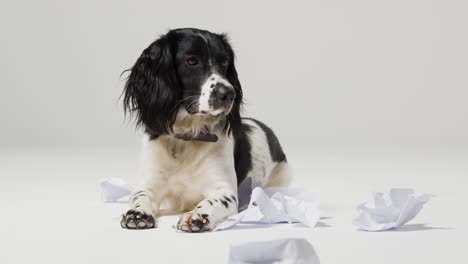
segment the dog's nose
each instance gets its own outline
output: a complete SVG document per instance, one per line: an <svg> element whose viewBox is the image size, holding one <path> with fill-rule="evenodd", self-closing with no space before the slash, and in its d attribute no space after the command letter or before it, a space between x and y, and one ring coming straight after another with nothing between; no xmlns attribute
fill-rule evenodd
<svg viewBox="0 0 468 264"><path fill-rule="evenodd" d="M220 102L225 103L230 103L234 100L235 96L235 92L232 86L227 86L222 84L218 84L216 88L214 89L213 93L214 99Z"/></svg>

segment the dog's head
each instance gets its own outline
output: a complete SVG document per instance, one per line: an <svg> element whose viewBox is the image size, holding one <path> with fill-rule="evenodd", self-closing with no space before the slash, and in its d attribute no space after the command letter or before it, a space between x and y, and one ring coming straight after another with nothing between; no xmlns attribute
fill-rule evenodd
<svg viewBox="0 0 468 264"><path fill-rule="evenodd" d="M225 34L215 34L207 31L195 29L175 29L162 36L145 49L132 68L124 89L124 107L126 111L134 113L138 124L154 135L161 135L170 133L179 112L183 111L190 116L206 116L224 118L226 122L223 131L228 131L238 135L240 131L240 109L242 102L242 92L241 87L234 64L234 54Z"/></svg>

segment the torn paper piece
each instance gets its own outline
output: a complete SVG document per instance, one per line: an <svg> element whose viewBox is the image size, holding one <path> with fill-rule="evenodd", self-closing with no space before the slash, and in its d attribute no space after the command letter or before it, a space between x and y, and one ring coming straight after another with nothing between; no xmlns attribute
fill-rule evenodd
<svg viewBox="0 0 468 264"><path fill-rule="evenodd" d="M129 200L127 196L131 194L133 190L132 186L119 178L114 178L110 177L100 181L99 186L100 184L102 194L102 198L104 202L126 202Z"/></svg>
<svg viewBox="0 0 468 264"><path fill-rule="evenodd" d="M421 210L424 204L434 196L430 194L416 194L414 189L391 189L389 193L373 193L373 201L369 201L358 206L358 215L352 223L360 229L368 231L378 231L391 229L400 227L414 218Z"/></svg>
<svg viewBox="0 0 468 264"><path fill-rule="evenodd" d="M313 194L302 189L292 188L265 188L257 187L252 191L251 198L247 209L237 214L227 218L226 220L216 226L213 231L217 231L227 229L239 223L252 223L269 224L285 222L292 223L300 222L310 227L314 227L320 218L319 203L318 199Z"/></svg>
<svg viewBox="0 0 468 264"><path fill-rule="evenodd" d="M288 239L283 239L267 241L263 241L249 242L233 245L230 248L228 264L266 263L285 264L297 263L318 264L320 263L317 255L311 244L307 240L300 238L286 238Z"/></svg>

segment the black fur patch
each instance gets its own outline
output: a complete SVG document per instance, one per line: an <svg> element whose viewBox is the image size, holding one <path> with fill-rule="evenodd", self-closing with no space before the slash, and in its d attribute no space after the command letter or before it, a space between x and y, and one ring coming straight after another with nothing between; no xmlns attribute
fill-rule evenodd
<svg viewBox="0 0 468 264"><path fill-rule="evenodd" d="M284 152L283 151L278 139L272 130L272 129L263 123L255 119L251 118L242 118L245 119L250 120L254 122L265 132L267 139L270 151L270 155L271 155L273 161L278 162L286 161L286 156Z"/></svg>
<svg viewBox="0 0 468 264"><path fill-rule="evenodd" d="M140 197L146 196L148 195L144 192L146 191L139 191L135 193L134 193L132 198L131 199L131 203L135 203Z"/></svg>
<svg viewBox="0 0 468 264"><path fill-rule="evenodd" d="M229 206L229 205L227 201L223 200L221 200L221 202L227 209Z"/></svg>
<svg viewBox="0 0 468 264"><path fill-rule="evenodd" d="M242 123L241 128L241 133L239 137L235 141L234 155L235 163L235 169L237 177L237 182L238 186L247 176L247 173L252 169L251 150L251 144L248 137L252 130L252 128L250 125Z"/></svg>
<svg viewBox="0 0 468 264"><path fill-rule="evenodd" d="M227 202L232 202L232 201L229 197L225 196L223 196L225 200L229 201Z"/></svg>
<svg viewBox="0 0 468 264"><path fill-rule="evenodd" d="M137 125L142 126L148 131L155 135L166 134L171 129L176 117L177 112L174 107L179 100L182 93L177 74L174 68L174 59L172 53L172 49L176 45L177 38L173 32L169 32L151 44L144 50L131 69L130 73L124 88L123 101L125 112L135 116Z"/></svg>
<svg viewBox="0 0 468 264"><path fill-rule="evenodd" d="M147 133L149 137L149 141L151 141L157 139L160 135L153 133L147 129L145 131L146 135Z"/></svg>
<svg viewBox="0 0 468 264"><path fill-rule="evenodd" d="M213 205L213 202L210 200L207 201L211 204L209 205Z"/></svg>

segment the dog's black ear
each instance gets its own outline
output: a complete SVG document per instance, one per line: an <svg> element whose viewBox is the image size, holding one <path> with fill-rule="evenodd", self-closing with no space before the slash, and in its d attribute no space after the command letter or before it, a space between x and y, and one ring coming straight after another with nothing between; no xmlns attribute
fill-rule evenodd
<svg viewBox="0 0 468 264"><path fill-rule="evenodd" d="M173 39L169 33L161 37L145 49L132 68L124 89L124 111L135 115L137 125L143 126L145 130L154 136L158 136L167 133L171 130L177 114L176 104L180 97L180 88L173 60Z"/></svg>
<svg viewBox="0 0 468 264"><path fill-rule="evenodd" d="M242 132L241 129L241 110L243 102L243 94L241 86L235 66L235 55L233 50L229 42L227 34L221 34L222 41L230 57L230 63L226 71L226 77L233 86L236 94L234 101L233 106L231 111L227 117L228 120L226 129L228 129L229 133L233 133L234 137L240 136Z"/></svg>

